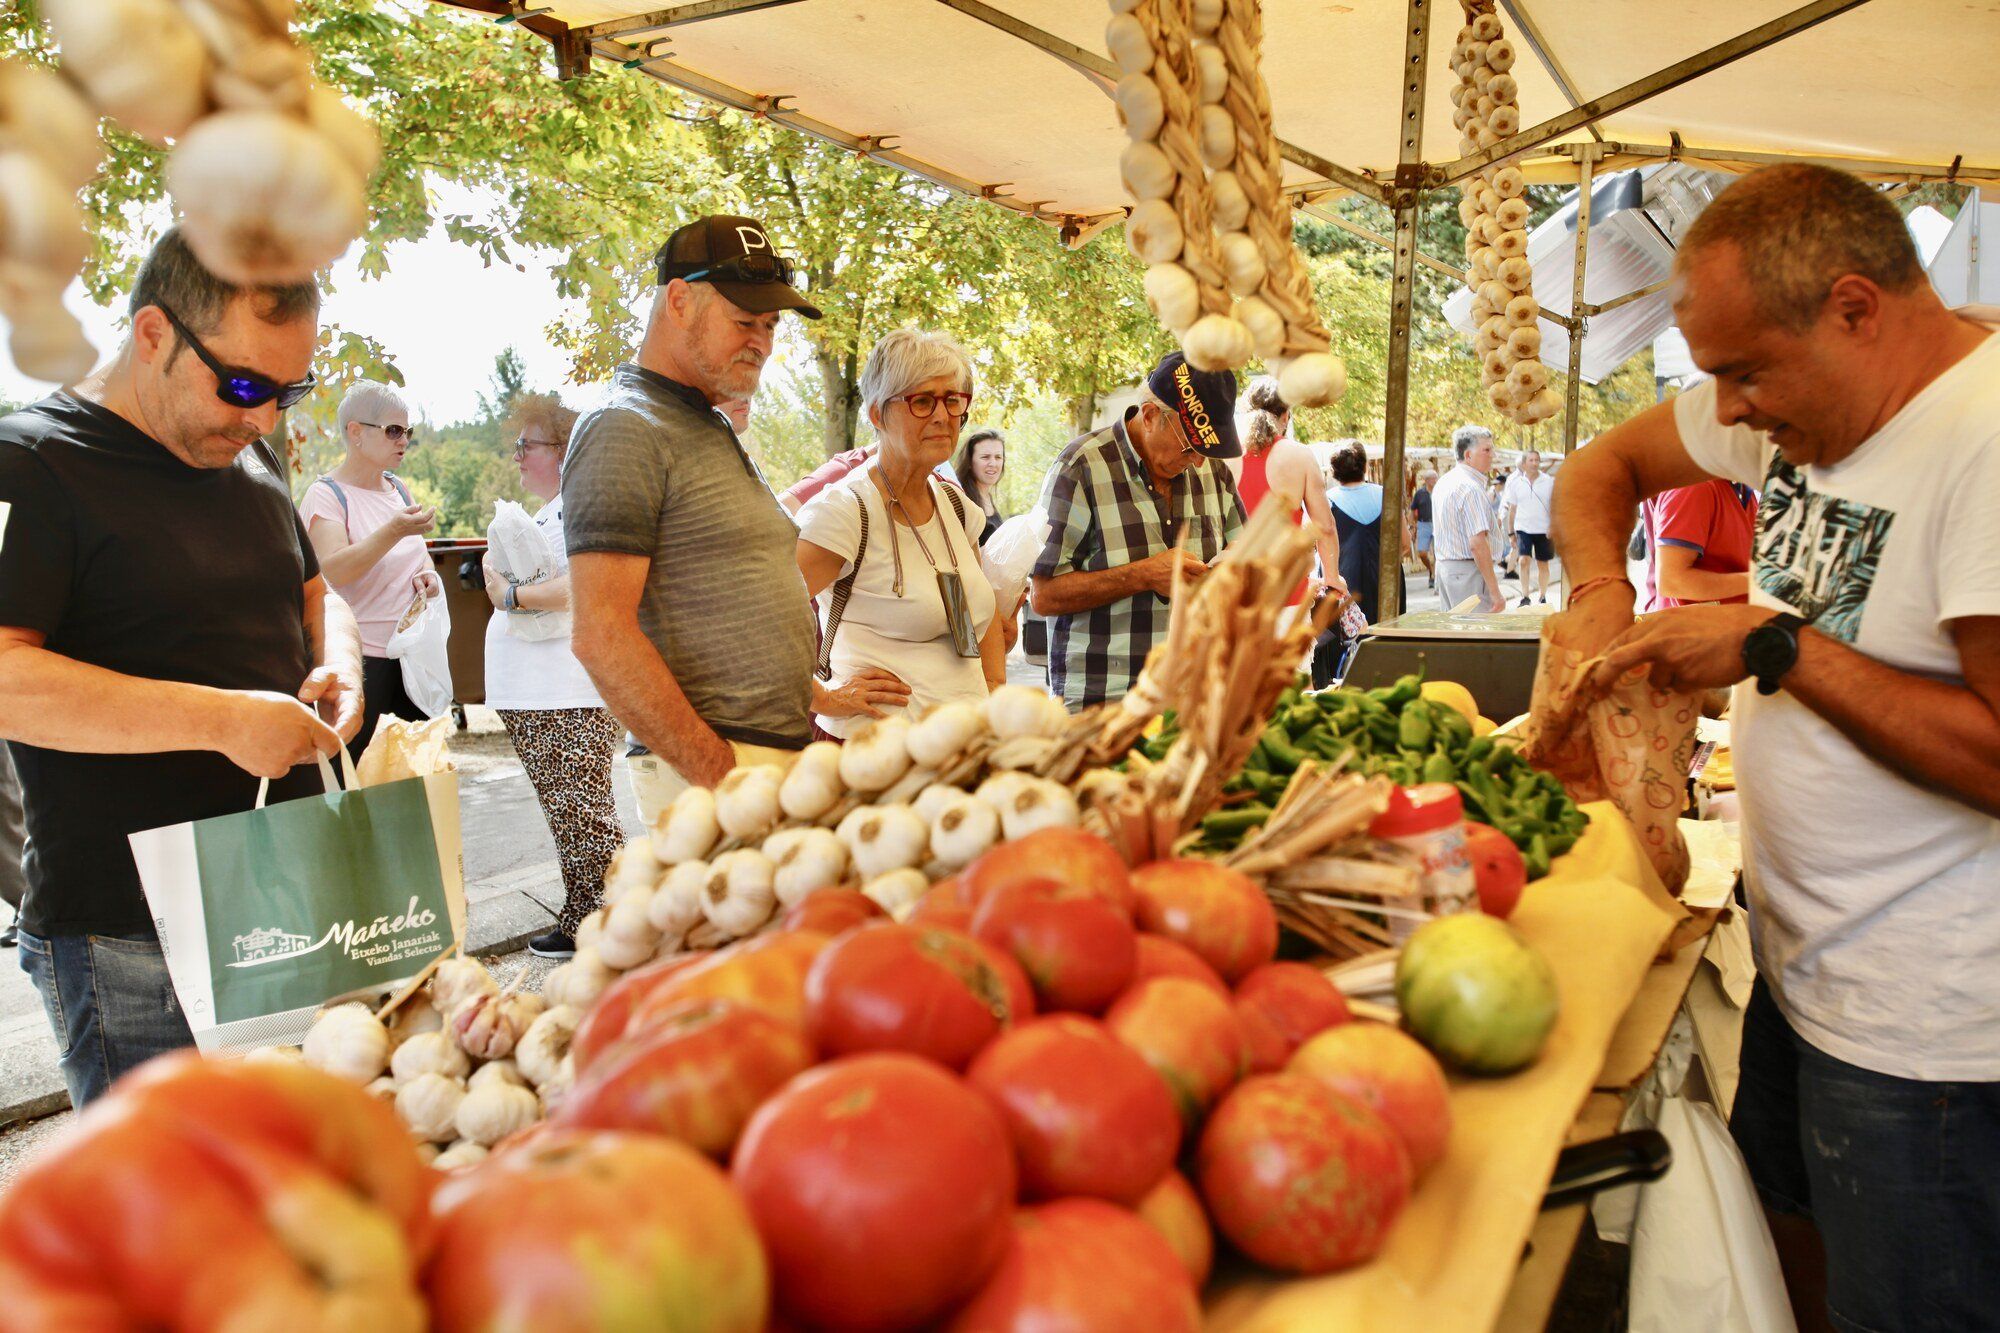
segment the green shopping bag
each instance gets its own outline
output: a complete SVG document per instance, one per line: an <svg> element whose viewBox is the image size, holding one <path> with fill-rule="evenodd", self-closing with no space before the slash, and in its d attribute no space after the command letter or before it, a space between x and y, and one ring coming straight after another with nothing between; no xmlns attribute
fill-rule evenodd
<svg viewBox="0 0 2000 1333"><path fill-rule="evenodd" d="M320 759L326 794L265 806L266 783L253 810L131 835L130 841L173 984L200 1049L230 1050L299 1040L321 1004L344 995L385 991L408 981L454 946L464 919L457 847L456 774L450 772L360 787L344 751L345 791L325 758Z"/></svg>

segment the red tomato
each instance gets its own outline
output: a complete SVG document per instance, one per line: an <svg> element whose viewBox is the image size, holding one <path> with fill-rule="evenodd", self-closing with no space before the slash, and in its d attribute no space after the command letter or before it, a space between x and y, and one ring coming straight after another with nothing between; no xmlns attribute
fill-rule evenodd
<svg viewBox="0 0 2000 1333"><path fill-rule="evenodd" d="M1129 983L1136 963L1136 939L1132 925L1120 909L1101 898L1024 880L987 893L975 913L972 926L975 936L1009 953L1025 970L1042 1009L1102 1012Z"/></svg>
<svg viewBox="0 0 2000 1333"><path fill-rule="evenodd" d="M1017 1212L1006 1256L987 1284L945 1327L950 1333L1193 1333L1202 1325L1197 1291L1172 1248L1153 1228L1123 1209L1093 1199L1063 1199Z"/></svg>
<svg viewBox="0 0 2000 1333"><path fill-rule="evenodd" d="M1225 1098L1205 1129L1196 1158L1197 1181L1217 1228L1251 1260L1281 1271L1308 1274L1325 1273L1365 1261L1374 1256L1409 1195L1412 1172L1403 1143L1373 1112L1306 1076L1282 1074L1251 1077Z"/></svg>
<svg viewBox="0 0 2000 1333"><path fill-rule="evenodd" d="M1185 1267L1197 1290L1205 1284L1212 1269L1214 1244L1212 1230L1198 1195L1180 1171L1170 1171L1138 1204L1135 1211L1141 1219L1162 1233Z"/></svg>
<svg viewBox="0 0 2000 1333"><path fill-rule="evenodd" d="M779 1307L802 1324L835 1329L914 1329L931 1323L980 1286L1005 1251L1017 1181L1005 1127L986 1100L934 1063L895 1052L841 1058L803 1074L767 1101L752 1118L736 1150L732 1174L771 1255Z"/></svg>
<svg viewBox="0 0 2000 1333"><path fill-rule="evenodd" d="M1452 1120L1447 1079L1436 1058L1415 1038L1383 1023L1352 1022L1326 1030L1309 1040L1293 1055L1285 1072L1313 1077L1335 1091L1361 1102L1379 1115L1405 1144L1415 1176L1420 1177L1447 1152Z"/></svg>
<svg viewBox="0 0 2000 1333"><path fill-rule="evenodd" d="M1136 963L1132 986L1156 977L1176 976L1200 982L1225 997L1231 995L1228 986L1214 969L1200 956L1184 945L1165 936L1143 931L1137 935Z"/></svg>
<svg viewBox="0 0 2000 1333"><path fill-rule="evenodd" d="M886 919L886 914L880 906L856 889L842 887L817 889L786 910L780 920L779 929L816 931L831 936L837 936L854 927L875 920Z"/></svg>
<svg viewBox="0 0 2000 1333"><path fill-rule="evenodd" d="M1153 862L1134 871L1131 877L1138 901L1135 917L1141 929L1166 936L1190 948L1232 984L1256 967L1270 962L1277 952L1278 928L1275 910L1260 888L1243 874L1205 859L1184 858Z"/></svg>
<svg viewBox="0 0 2000 1333"><path fill-rule="evenodd" d="M1467 821L1465 825L1467 851L1474 869L1480 909L1490 915L1506 919L1517 904L1527 881L1525 861L1516 845L1506 834L1488 825Z"/></svg>
<svg viewBox="0 0 2000 1333"><path fill-rule="evenodd" d="M1141 1055L1165 1081L1188 1130L1192 1132L1215 1102L1249 1071L1241 1029L1231 1002L1198 982L1182 977L1163 977L1141 983L1126 992L1104 1017L1105 1026L1115 1038Z"/></svg>
<svg viewBox="0 0 2000 1333"><path fill-rule="evenodd" d="M834 1057L874 1050L898 1050L931 1058L957 1071L1003 1028L1016 1020L1008 979L992 964L993 951L956 931L886 922L860 928L833 942L818 957L806 980L809 1032L822 1054Z"/></svg>
<svg viewBox="0 0 2000 1333"><path fill-rule="evenodd" d="M1294 1051L1315 1033L1349 1020L1350 1014L1341 992L1317 969L1303 963L1279 962L1265 965L1245 977L1235 991L1235 1007L1248 1048L1252 1072L1267 1073L1282 1068Z"/></svg>
<svg viewBox="0 0 2000 1333"><path fill-rule="evenodd" d="M1173 1164L1182 1128L1165 1084L1142 1059L1094 1021L1071 1015L1038 1018L995 1039L974 1061L965 1078L995 1106L1005 1122L1019 1161L1023 1194L1031 1199L1084 1195L1130 1204L1145 1194Z"/></svg>
<svg viewBox="0 0 2000 1333"><path fill-rule="evenodd" d="M576 1072L581 1075L602 1052L625 1036L635 1010L670 978L694 963L706 961L707 955L691 953L654 962L625 973L608 986L579 1022L571 1046Z"/></svg>
<svg viewBox="0 0 2000 1333"><path fill-rule="evenodd" d="M951 876L935 882L904 920L906 924L916 924L938 926L969 933L973 908L961 877Z"/></svg>
<svg viewBox="0 0 2000 1333"><path fill-rule="evenodd" d="M805 978L819 951L831 942L829 936L816 932L799 930L764 933L725 947L667 980L634 1010L633 1026L644 1026L652 1013L690 999L727 999L758 1009L802 1032L806 1026Z"/></svg>
<svg viewBox="0 0 2000 1333"><path fill-rule="evenodd" d="M718 1158L726 1157L753 1111L775 1090L814 1063L813 1049L801 1033L761 1012L731 1001L696 999L652 1011L646 1027L604 1053L561 1101L551 1119L560 1124L582 1128L642 1131L675 1139Z"/></svg>
<svg viewBox="0 0 2000 1333"><path fill-rule="evenodd" d="M424 1274L435 1328L442 1333L508 1328L570 1330L624 1326L641 1310L653 1325L762 1333L769 1309L769 1270L750 1216L719 1169L684 1145L649 1135L568 1130L492 1159L445 1182L436 1198L437 1243Z"/></svg>
<svg viewBox="0 0 2000 1333"><path fill-rule="evenodd" d="M987 942L969 936L1001 977L1007 989L1007 1003L1012 1025L1017 1026L1036 1014L1037 1008L1034 991L1025 972L1010 954Z"/></svg>
<svg viewBox="0 0 2000 1333"><path fill-rule="evenodd" d="M1023 883L1036 883L1055 886L1073 893L1100 897L1122 908L1129 917L1136 906L1130 872L1111 844L1096 835L1076 829L1051 827L998 845L979 858L962 872L968 904L976 911L985 897L1000 888Z"/></svg>

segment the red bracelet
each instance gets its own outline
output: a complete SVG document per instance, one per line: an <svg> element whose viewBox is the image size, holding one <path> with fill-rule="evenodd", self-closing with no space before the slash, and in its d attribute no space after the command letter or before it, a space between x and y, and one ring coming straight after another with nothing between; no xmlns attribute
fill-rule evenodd
<svg viewBox="0 0 2000 1333"><path fill-rule="evenodd" d="M1636 599L1636 590L1628 578L1622 575L1597 577L1587 580L1569 593L1565 606L1574 606L1586 595L1601 586L1612 584L1621 584L1627 587Z"/></svg>

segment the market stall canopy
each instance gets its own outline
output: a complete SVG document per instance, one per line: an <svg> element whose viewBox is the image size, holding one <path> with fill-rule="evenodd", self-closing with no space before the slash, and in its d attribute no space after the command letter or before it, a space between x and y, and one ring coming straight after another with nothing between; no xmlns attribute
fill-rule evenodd
<svg viewBox="0 0 2000 1333"><path fill-rule="evenodd" d="M1118 218L1125 202L1116 166L1124 141L1110 97L1102 35L1109 10L1094 0L636 0L436 0L518 22L553 41L566 71L636 62L650 75L825 137L922 175L1082 229ZM1606 140L1741 169L1766 153L1873 159L1883 179L1953 174L2000 188L2000 100L1991 95L1992 53L2000 49L2000 7L1949 0L1871 0L1652 98L1617 111L1597 127ZM1406 8L1390 0L1264 0L1264 68L1293 186L1380 188L1396 164ZM1791 0L1505 0L1505 18L1524 48L1516 71L1525 126L1571 110L1571 97L1595 98L1793 11ZM1460 11L1439 4L1431 35L1424 155L1439 164L1457 157L1448 65ZM1566 162L1547 161L1538 179L1574 179ZM1614 153L1602 170L1652 160ZM1582 128L1556 143L1587 141Z"/></svg>

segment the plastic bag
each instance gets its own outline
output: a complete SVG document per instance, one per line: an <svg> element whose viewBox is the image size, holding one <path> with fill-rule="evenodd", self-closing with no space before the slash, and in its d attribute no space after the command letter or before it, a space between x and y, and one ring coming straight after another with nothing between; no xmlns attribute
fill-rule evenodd
<svg viewBox="0 0 2000 1333"><path fill-rule="evenodd" d="M487 533L488 545L486 563L509 582L517 586L540 582L556 574L557 562L544 532L519 503L498 499ZM524 641L538 641L568 636L572 621L568 611L521 610L499 613L504 632Z"/></svg>
<svg viewBox="0 0 2000 1333"><path fill-rule="evenodd" d="M448 649L450 619L443 595L428 596L420 590L386 645L386 656L400 661L406 691L412 702L429 717L436 718L448 712L454 699Z"/></svg>
<svg viewBox="0 0 2000 1333"><path fill-rule="evenodd" d="M1003 522L981 549L981 565L996 594L996 604L1005 611L1019 600L1035 563L1048 540L1052 527L1045 510L1038 507Z"/></svg>

